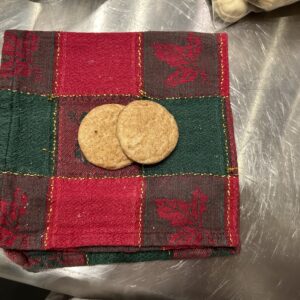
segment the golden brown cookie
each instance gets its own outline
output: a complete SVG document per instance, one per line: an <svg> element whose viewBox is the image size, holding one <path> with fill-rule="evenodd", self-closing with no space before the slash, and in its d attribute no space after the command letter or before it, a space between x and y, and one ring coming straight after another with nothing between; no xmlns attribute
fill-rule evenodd
<svg viewBox="0 0 300 300"><path fill-rule="evenodd" d="M132 162L123 152L117 137L116 134L116 127L119 114L125 106L117 104L106 104L94 108L85 116L80 125L78 133L78 139L79 145L86 159L93 164L100 167L113 170L122 168L131 164Z"/></svg>
<svg viewBox="0 0 300 300"><path fill-rule="evenodd" d="M168 156L174 149L177 143L179 135L177 124L173 116L162 106L156 102L144 100L138 100L132 102L123 109L119 116L117 127L117 135L123 150L128 157L134 161L144 164L153 164L159 162Z"/></svg>

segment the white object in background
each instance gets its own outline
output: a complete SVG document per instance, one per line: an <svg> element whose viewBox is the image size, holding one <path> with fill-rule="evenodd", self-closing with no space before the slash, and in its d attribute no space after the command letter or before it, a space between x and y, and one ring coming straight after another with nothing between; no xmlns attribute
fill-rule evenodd
<svg viewBox="0 0 300 300"><path fill-rule="evenodd" d="M275 9L284 6L289 5L298 1L292 0L248 0L250 3L266 11L274 10Z"/></svg>
<svg viewBox="0 0 300 300"><path fill-rule="evenodd" d="M220 19L221 19L226 22L231 23L236 21L248 14L249 10L249 6L246 0L213 0L212 5L213 3L213 11L216 12Z"/></svg>

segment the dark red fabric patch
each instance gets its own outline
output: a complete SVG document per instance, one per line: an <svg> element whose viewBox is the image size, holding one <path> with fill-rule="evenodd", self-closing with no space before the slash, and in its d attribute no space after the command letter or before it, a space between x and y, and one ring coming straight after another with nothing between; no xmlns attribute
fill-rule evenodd
<svg viewBox="0 0 300 300"><path fill-rule="evenodd" d="M5 89L20 90L33 93L44 94L51 94L52 90L53 71L54 51L54 32L36 32L26 31L10 30L5 32L2 53L2 62L0 72L0 88Z"/></svg>
<svg viewBox="0 0 300 300"><path fill-rule="evenodd" d="M147 178L147 184L144 214L144 246L156 245L154 246L191 247L226 246L226 233L224 230L224 224L226 221L224 218L224 195L226 181L224 177L212 176L204 176L187 175L183 176L172 176Z"/></svg>
<svg viewBox="0 0 300 300"><path fill-rule="evenodd" d="M122 94L139 95L139 91L141 79L141 70L139 52L139 33L105 33L101 34L85 33L69 33L63 32L58 34L58 54L54 93L56 95L92 95L115 94Z"/></svg>
<svg viewBox="0 0 300 300"><path fill-rule="evenodd" d="M144 88L146 95L157 98L180 97L196 97L210 95L210 96L219 95L219 74L218 46L215 35L205 34L190 32L150 32L144 35Z"/></svg>
<svg viewBox="0 0 300 300"><path fill-rule="evenodd" d="M15 249L40 249L42 246L41 240L45 229L45 224L44 220L46 213L46 202L49 179L45 177L19 176L5 174L0 176L0 188L1 192L0 203L0 241L1 247Z"/></svg>

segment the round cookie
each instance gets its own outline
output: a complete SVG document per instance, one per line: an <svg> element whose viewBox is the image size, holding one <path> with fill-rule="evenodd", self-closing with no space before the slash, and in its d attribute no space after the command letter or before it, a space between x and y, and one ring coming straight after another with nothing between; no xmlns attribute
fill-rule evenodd
<svg viewBox="0 0 300 300"><path fill-rule="evenodd" d="M134 161L144 164L152 164L157 163L164 159L173 151L176 146L179 136L177 124L173 116L162 106L156 102L144 100L138 100L132 102L123 109L119 116L117 127L117 135L123 150L128 157Z"/></svg>
<svg viewBox="0 0 300 300"><path fill-rule="evenodd" d="M245 0L215 0L211 3L213 3L213 9L222 20L229 23L235 22L240 19L248 13L249 5L247 1Z"/></svg>
<svg viewBox="0 0 300 300"><path fill-rule="evenodd" d="M132 162L123 152L117 137L116 134L116 127L119 114L125 106L117 104L106 104L94 108L85 116L80 125L78 133L78 139L79 145L86 159L91 163L102 168L114 170L122 168L131 164Z"/></svg>

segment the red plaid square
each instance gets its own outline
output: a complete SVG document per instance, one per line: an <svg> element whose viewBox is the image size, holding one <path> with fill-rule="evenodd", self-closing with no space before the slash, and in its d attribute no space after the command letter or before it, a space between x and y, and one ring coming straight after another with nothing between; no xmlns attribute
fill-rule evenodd
<svg viewBox="0 0 300 300"><path fill-rule="evenodd" d="M47 220L48 224L45 239L45 248L49 249L66 248L95 245L96 246L136 246L140 244L141 224L141 214L143 178L96 179L87 179L83 180L77 179L71 179L54 178L49 190L49 196L52 208L49 212Z"/></svg>
<svg viewBox="0 0 300 300"><path fill-rule="evenodd" d="M123 94L138 95L141 83L141 67L139 51L140 38L138 33L108 33L104 34L78 33L58 33L58 40L59 45L56 66L56 85L54 88L54 94L63 95L92 95L115 94Z"/></svg>

